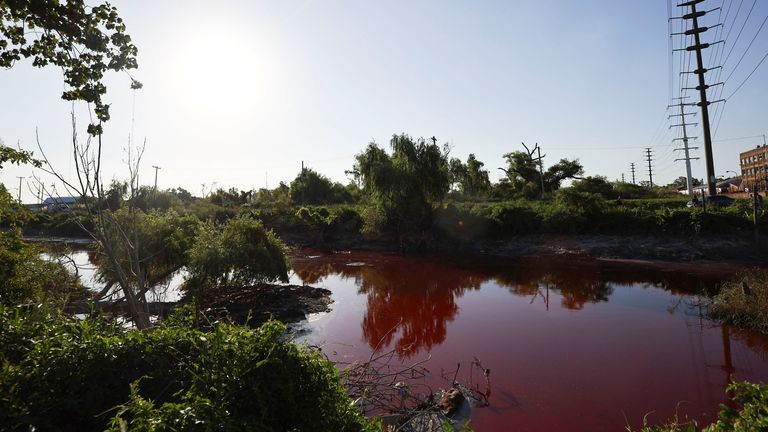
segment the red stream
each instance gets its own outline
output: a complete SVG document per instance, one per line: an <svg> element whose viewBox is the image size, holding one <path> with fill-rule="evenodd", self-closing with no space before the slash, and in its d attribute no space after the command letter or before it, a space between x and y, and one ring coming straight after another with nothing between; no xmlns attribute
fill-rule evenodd
<svg viewBox="0 0 768 432"><path fill-rule="evenodd" d="M410 364L432 357L425 365L431 373L427 381L434 389L447 386L440 372L451 376L460 362L459 381L472 381L485 391L483 376L472 371L471 362L476 356L490 372L490 406L473 409L471 425L476 431L623 431L627 425L637 428L646 420L653 425L675 417L692 418L704 424L714 421L719 403L726 401L725 386L731 380L768 381L768 337L720 326L702 317L695 294L714 289L719 280L734 271L734 266L709 267L642 265L583 259L520 259L409 257L369 252L329 253L298 251L291 259L296 278L305 283L333 290L332 312L310 319L307 341L321 346L330 359L340 362L367 359L377 346L381 352L397 348L397 361Z"/></svg>

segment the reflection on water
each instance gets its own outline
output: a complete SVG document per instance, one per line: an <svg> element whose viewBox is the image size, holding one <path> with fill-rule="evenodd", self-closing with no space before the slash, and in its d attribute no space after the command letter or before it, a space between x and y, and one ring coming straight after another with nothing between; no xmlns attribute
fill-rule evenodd
<svg viewBox="0 0 768 432"><path fill-rule="evenodd" d="M63 251L40 254L43 258L60 262L73 273L77 275L84 286L97 294L105 288L105 283L98 277L97 264L98 257L94 251L88 250L76 250L74 251ZM171 302L178 301L182 295L180 289L187 272L183 269L166 278L146 293L148 302ZM103 300L113 300L122 297L121 293L113 289Z"/></svg>
<svg viewBox="0 0 768 432"><path fill-rule="evenodd" d="M295 279L333 290L333 311L312 321L305 341L322 346L331 359L343 362L368 358L371 351L396 349L400 360L408 364L432 355L430 363L434 371L455 369L457 363L479 357L492 371L493 399L489 408L478 410L471 424L477 430L623 430L627 424L639 426L647 413L650 422L668 421L676 412L708 423L725 397L724 388L730 379L768 380L768 339L760 334L720 327L704 318L696 294L714 289L719 280L675 271L628 270L608 263L590 260L447 259L443 257L406 257L376 253L322 254L315 252L298 252L291 260Z"/></svg>

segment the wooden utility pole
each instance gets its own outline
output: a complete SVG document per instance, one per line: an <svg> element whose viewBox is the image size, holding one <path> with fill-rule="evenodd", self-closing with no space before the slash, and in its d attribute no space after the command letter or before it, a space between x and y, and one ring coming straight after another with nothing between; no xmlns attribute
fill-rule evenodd
<svg viewBox="0 0 768 432"><path fill-rule="evenodd" d="M543 195L545 191L544 187L543 168L543 158L541 155L540 148L536 142L537 152L537 157L539 165L540 176L541 184L542 195Z"/></svg>
<svg viewBox="0 0 768 432"><path fill-rule="evenodd" d="M155 192L157 190L157 186L158 170L162 168L158 166L152 166L155 170L154 188Z"/></svg>
<svg viewBox="0 0 768 432"><path fill-rule="evenodd" d="M652 171L652 149L649 147L645 149L646 153L646 158L648 165L648 172L649 176L650 188L653 188Z"/></svg>
<svg viewBox="0 0 768 432"><path fill-rule="evenodd" d="M22 180L26 177L18 176L16 177L19 179L18 198L19 203L21 203L21 198L22 184Z"/></svg>
<svg viewBox="0 0 768 432"><path fill-rule="evenodd" d="M701 43L701 34L707 31L710 27L700 27L698 19L706 15L707 11L697 11L696 6L705 0L691 0L677 5L680 7L690 7L690 12L682 16L682 20L691 20L691 28L683 33L686 36L694 36L694 44L683 49L689 51L696 51L697 69L688 73L692 73L698 76L698 86L694 88L699 91L700 101L697 105L701 108L701 120L704 137L704 150L706 166L708 192L710 196L716 195L716 180L713 159L712 142L708 106L713 102L707 101L707 90L710 86L706 84L705 75L708 70L704 66L702 54L702 50L708 48L714 44L724 42L719 41L712 44L708 43Z"/></svg>

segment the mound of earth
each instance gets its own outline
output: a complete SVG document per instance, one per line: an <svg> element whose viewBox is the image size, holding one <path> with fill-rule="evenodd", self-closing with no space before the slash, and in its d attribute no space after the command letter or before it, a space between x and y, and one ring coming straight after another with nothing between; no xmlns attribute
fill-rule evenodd
<svg viewBox="0 0 768 432"><path fill-rule="evenodd" d="M230 316L233 321L240 324L258 325L272 318L277 319L285 323L299 321L305 318L307 314L329 311L329 306L332 302L331 291L323 288L316 288L311 286L261 284L247 287L221 287L206 290L202 296L201 307L211 313L225 313Z"/></svg>

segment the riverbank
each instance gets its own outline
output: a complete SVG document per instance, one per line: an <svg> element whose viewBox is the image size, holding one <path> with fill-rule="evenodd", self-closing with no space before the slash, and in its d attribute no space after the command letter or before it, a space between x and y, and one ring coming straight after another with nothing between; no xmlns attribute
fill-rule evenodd
<svg viewBox="0 0 768 432"><path fill-rule="evenodd" d="M514 257L579 257L623 261L630 266L636 261L665 261L679 263L713 262L747 266L768 266L768 236L749 234L715 236L711 237L694 236L611 235L589 234L568 235L564 234L535 234L496 240L482 240L470 242L441 238L425 238L416 244L422 245L415 251L451 254ZM312 247L322 249L391 252L402 251L401 243L389 238L367 239L361 236L336 237L320 240L288 235L283 237L289 246L296 248Z"/></svg>
<svg viewBox="0 0 768 432"><path fill-rule="evenodd" d="M330 306L333 302L330 290L304 285L279 285L266 283L244 287L222 287L206 290L201 297L200 307L209 319L227 318L236 324L258 326L273 318L289 325L306 319L308 314L330 311ZM109 314L128 315L129 311L126 303L106 301L94 302L84 295L70 301L64 308L65 312L71 314L87 314L95 309ZM192 303L190 298L186 296L176 302L149 302L147 306L151 316L167 317L173 309Z"/></svg>

